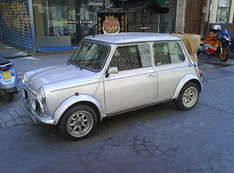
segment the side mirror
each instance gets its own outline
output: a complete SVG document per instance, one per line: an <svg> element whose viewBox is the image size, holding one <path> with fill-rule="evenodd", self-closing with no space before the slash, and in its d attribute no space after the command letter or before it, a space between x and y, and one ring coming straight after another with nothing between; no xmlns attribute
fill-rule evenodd
<svg viewBox="0 0 234 173"><path fill-rule="evenodd" d="M118 74L118 72L119 72L117 67L110 67L107 72L106 75L106 77L109 77L110 74Z"/></svg>

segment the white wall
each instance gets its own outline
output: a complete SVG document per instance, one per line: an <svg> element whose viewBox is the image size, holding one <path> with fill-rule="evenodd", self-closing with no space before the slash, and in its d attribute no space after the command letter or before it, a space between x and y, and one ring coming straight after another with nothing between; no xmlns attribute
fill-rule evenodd
<svg viewBox="0 0 234 173"><path fill-rule="evenodd" d="M179 32L183 33L184 31L185 25L186 9L186 2L188 1L184 0L177 0L177 4L176 19L176 26L175 26L176 28L175 29L176 33L181 33Z"/></svg>
<svg viewBox="0 0 234 173"><path fill-rule="evenodd" d="M234 0L232 0L230 13L229 22L229 23L233 23L234 21L233 22L234 12Z"/></svg>

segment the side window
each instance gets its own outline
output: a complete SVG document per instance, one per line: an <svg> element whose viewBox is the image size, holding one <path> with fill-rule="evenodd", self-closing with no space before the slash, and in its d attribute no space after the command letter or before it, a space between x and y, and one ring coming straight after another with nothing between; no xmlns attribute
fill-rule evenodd
<svg viewBox="0 0 234 173"><path fill-rule="evenodd" d="M113 67L117 67L119 71L129 70L134 69L151 66L150 53L150 49L149 45L135 45L133 46L128 46L118 47L115 52L112 58L110 66Z"/></svg>
<svg viewBox="0 0 234 173"><path fill-rule="evenodd" d="M179 43L177 42L169 42L169 44L171 55L171 62L175 64L175 63L179 63L184 62L185 58L185 56Z"/></svg>
<svg viewBox="0 0 234 173"><path fill-rule="evenodd" d="M138 45L138 47L141 59L142 65L144 67L150 67L151 65L151 60L150 49L150 45L148 44L142 44Z"/></svg>
<svg viewBox="0 0 234 173"><path fill-rule="evenodd" d="M154 53L154 55L155 65L159 66L162 65L171 64L170 53L169 44L167 43L154 43L153 47Z"/></svg>
<svg viewBox="0 0 234 173"><path fill-rule="evenodd" d="M174 41L170 41L172 42L154 43L153 47L154 53L155 65L159 66L169 64L174 64L184 62L185 58L185 56L178 42Z"/></svg>

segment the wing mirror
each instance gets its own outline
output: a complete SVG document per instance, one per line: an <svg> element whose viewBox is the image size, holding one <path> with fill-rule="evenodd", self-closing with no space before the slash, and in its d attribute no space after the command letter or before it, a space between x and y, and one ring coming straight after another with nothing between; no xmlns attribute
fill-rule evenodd
<svg viewBox="0 0 234 173"><path fill-rule="evenodd" d="M117 67L109 67L109 68L106 74L106 77L109 77L110 74L118 74L119 72Z"/></svg>

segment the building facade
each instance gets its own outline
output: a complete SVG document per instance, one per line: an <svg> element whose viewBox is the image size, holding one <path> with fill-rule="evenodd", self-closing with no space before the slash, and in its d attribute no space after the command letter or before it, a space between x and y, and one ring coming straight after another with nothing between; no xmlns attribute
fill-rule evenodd
<svg viewBox="0 0 234 173"><path fill-rule="evenodd" d="M0 40L1 40L16 47L32 51L53 50L65 50L74 48L82 37L90 34L91 28L93 25L97 24L97 16L99 11L105 8L111 7L113 4L113 0L34 0L0 0ZM141 10L128 16L127 22L132 25L129 25L128 31L171 32L175 32L176 24L177 0L159 0L170 9L167 14L151 14L151 12L142 12ZM134 26L135 23L142 23L142 27Z"/></svg>
<svg viewBox="0 0 234 173"><path fill-rule="evenodd" d="M3 41L16 47L32 51L53 50L65 50L74 48L82 37L90 34L92 26L98 23L98 12L113 6L115 0L29 0L0 0L0 42ZM133 8L138 9L130 13L127 12L126 18L127 24L127 31L160 32L164 33L181 32L203 34L205 26L206 26L210 23L231 23L234 19L234 0L153 0L161 3L169 9L169 12L165 14L155 13L148 9ZM140 3L140 6L144 6L144 4ZM141 0L133 0L137 2Z"/></svg>
<svg viewBox="0 0 234 173"><path fill-rule="evenodd" d="M14 1L6 1L0 0L0 18L1 26L0 33L2 33L2 39L7 42L18 47L31 50L32 48L32 29L30 26L29 3L26 1L22 1L18 0Z"/></svg>
<svg viewBox="0 0 234 173"><path fill-rule="evenodd" d="M178 22L177 31L178 32L194 33L203 35L203 34L207 28L208 25L212 23L216 23L227 24L233 23L234 15L234 0L178 0L178 8L176 8L180 11L176 14L180 14L177 18L177 24Z"/></svg>

